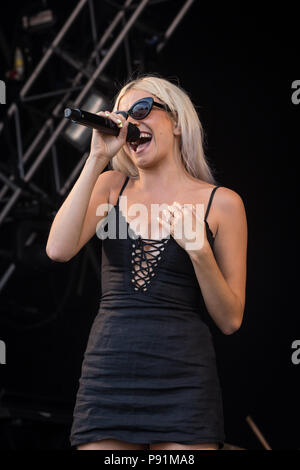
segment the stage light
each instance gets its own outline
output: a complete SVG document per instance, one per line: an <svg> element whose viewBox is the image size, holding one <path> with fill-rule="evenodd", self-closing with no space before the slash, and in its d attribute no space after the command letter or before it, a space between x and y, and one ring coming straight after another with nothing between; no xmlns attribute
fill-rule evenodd
<svg viewBox="0 0 300 470"><path fill-rule="evenodd" d="M44 10L40 10L33 14L24 15L22 18L22 26L25 31L34 32L43 30L48 29L54 25L56 21L53 11L50 9L46 9Z"/></svg>

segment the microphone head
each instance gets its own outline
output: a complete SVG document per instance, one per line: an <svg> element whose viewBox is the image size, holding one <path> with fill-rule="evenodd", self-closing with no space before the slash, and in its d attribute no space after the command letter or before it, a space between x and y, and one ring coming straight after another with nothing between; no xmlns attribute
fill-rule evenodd
<svg viewBox="0 0 300 470"><path fill-rule="evenodd" d="M127 136L126 141L130 142L134 142L138 140L140 136L140 132L137 126L131 123L129 123L128 128Z"/></svg>
<svg viewBox="0 0 300 470"><path fill-rule="evenodd" d="M72 112L70 108L66 108L64 111L64 117L65 117L67 118L71 116Z"/></svg>
<svg viewBox="0 0 300 470"><path fill-rule="evenodd" d="M64 112L64 116L65 118L69 118L70 120L74 120L75 123L76 121L76 120L80 119L81 115L81 110L76 108L76 109L69 108L65 108Z"/></svg>

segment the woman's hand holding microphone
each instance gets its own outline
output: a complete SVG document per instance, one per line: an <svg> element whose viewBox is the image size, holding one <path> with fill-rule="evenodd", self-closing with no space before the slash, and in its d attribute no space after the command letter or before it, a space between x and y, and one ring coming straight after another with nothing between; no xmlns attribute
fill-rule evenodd
<svg viewBox="0 0 300 470"><path fill-rule="evenodd" d="M119 135L115 136L101 133L97 130L93 128L90 150L90 156L108 162L115 156L120 149L126 142L128 127L129 122L125 118L123 115L112 112L105 111L101 111L96 114L102 117L112 120L120 129Z"/></svg>

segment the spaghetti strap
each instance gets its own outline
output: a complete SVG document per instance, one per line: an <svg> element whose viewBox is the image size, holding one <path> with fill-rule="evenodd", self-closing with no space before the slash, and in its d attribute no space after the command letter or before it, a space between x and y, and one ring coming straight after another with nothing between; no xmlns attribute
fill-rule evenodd
<svg viewBox="0 0 300 470"><path fill-rule="evenodd" d="M209 213L210 208L214 194L218 187L222 187L220 185L219 186L215 186L212 191L210 196L206 212L204 220L205 222L207 219L207 217Z"/></svg>
<svg viewBox="0 0 300 470"><path fill-rule="evenodd" d="M117 204L118 206L119 202L119 199L123 191L129 180L129 176L127 176L123 184L118 197Z"/></svg>

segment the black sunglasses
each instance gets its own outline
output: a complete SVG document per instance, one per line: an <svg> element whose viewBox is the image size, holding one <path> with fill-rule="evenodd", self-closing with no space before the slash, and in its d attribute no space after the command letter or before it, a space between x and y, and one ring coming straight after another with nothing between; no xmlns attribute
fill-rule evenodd
<svg viewBox="0 0 300 470"><path fill-rule="evenodd" d="M151 97L146 97L135 102L126 113L126 111L116 111L116 113L121 114L127 119L128 115L135 119L135 120L139 120L143 119L147 116L148 116L154 106L156 106L165 110L169 112L171 112L170 108L165 104L158 103L154 101L155 100Z"/></svg>

